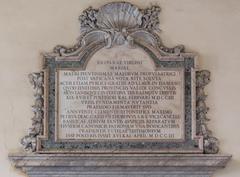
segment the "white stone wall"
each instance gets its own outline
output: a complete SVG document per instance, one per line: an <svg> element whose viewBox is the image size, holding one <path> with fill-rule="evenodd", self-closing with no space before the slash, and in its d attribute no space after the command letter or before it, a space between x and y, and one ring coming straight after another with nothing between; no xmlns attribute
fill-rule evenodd
<svg viewBox="0 0 240 177"><path fill-rule="evenodd" d="M13 152L17 152L22 149L19 144L20 139L27 133L27 129L30 127L32 114L30 106L33 104L33 91L27 77L28 73L40 70L42 62L40 53L51 51L55 45L59 44L68 45L74 44L79 34L79 28L78 17L84 9L90 6L97 8L106 3L112 1L102 0L43 0L39 1L35 0L0 0L0 85L0 177L20 177L24 175L11 167L7 157L8 153ZM209 69L212 73L212 82L208 85L206 90L209 95L207 103L210 108L208 116L211 120L209 126L212 130L214 135L219 138L220 142L221 153L229 153L233 154L233 159L228 165L226 169L218 171L215 175L217 177L239 177L240 173L240 120L239 116L240 112L240 47L239 43L240 39L240 0L180 0L156 0L152 1L140 0L132 0L130 1L140 7L144 8L152 3L160 5L162 9L160 16L160 27L162 31L160 35L163 41L167 46L171 47L178 44L184 44L187 51L199 53L199 67L205 69Z"/></svg>

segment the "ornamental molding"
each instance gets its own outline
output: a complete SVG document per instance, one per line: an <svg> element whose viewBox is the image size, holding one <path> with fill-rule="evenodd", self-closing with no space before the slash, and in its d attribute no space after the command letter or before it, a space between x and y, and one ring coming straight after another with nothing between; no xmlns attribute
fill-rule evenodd
<svg viewBox="0 0 240 177"><path fill-rule="evenodd" d="M24 150L32 152L36 151L37 141L37 136L42 135L43 133L43 129L44 109L44 72L37 72L29 74L29 80L32 85L33 85L34 93L34 99L35 99L33 107L32 105L32 110L34 114L34 115L32 118L32 127L29 129L28 134L21 139L21 143L24 149Z"/></svg>
<svg viewBox="0 0 240 177"><path fill-rule="evenodd" d="M213 136L211 131L209 130L207 126L207 122L211 120L208 118L207 117L207 113L209 109L206 104L205 101L207 97L204 90L205 86L209 84L210 80L210 71L206 70L196 71L196 115L198 128L197 129L197 133L198 135L203 137L203 148L205 153L211 154L218 153L219 149L219 143L218 139Z"/></svg>

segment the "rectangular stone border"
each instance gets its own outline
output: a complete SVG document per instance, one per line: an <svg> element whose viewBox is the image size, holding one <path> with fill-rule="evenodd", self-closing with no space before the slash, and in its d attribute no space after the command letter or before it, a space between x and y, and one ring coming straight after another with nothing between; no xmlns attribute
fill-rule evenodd
<svg viewBox="0 0 240 177"><path fill-rule="evenodd" d="M55 142L55 120L56 110L55 95L56 91L55 84L56 68L74 68L83 69L86 61L85 58L78 60L67 60L69 59L56 60L56 58L47 58L44 63L46 76L45 79L45 114L44 135L37 138L37 152L42 153L64 153L68 152L75 153L106 153L110 152L115 153L122 153L126 152L131 153L142 153L146 152L153 153L170 153L168 152L177 153L203 153L202 138L195 135L196 120L195 119L195 94L194 90L196 89L195 82L195 60L196 56L191 54L182 54L182 56L169 57L169 56L160 58L160 59L150 55L154 62L157 68L185 68L185 138L185 142L156 142L158 141L150 142L146 141L138 142L114 142L110 141L102 142Z"/></svg>

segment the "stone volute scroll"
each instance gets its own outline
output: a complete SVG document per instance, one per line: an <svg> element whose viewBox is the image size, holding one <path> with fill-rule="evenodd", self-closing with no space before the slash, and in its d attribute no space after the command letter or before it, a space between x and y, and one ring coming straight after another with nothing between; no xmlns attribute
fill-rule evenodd
<svg viewBox="0 0 240 177"><path fill-rule="evenodd" d="M219 143L207 126L209 120L207 116L208 108L205 101L207 97L204 88L210 81L210 72L206 70L200 70L197 66L197 54L185 52L183 45L178 45L172 48L165 47L159 36L159 21L160 6L153 6L143 9L127 2L113 2L96 9L90 7L82 12L79 17L80 27L80 35L76 44L70 47L58 45L54 48L53 52L44 54L44 63L42 71L29 74L29 78L34 90L34 97L32 125L27 135L22 138L21 143L25 152L8 155L15 167L20 169L31 177L68 177L81 176L96 177L111 176L122 177L126 176L175 177L210 177L214 171L225 166L230 159L232 155L219 154Z"/></svg>

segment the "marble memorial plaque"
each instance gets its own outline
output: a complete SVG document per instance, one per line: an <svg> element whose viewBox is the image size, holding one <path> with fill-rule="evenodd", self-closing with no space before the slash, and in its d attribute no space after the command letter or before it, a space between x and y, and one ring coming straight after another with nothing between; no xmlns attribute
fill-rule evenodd
<svg viewBox="0 0 240 177"><path fill-rule="evenodd" d="M149 57L143 52L138 49L132 49L130 50L125 47L119 47L111 51L105 49L100 56L98 54L91 59L88 63L85 70L73 69L58 69L57 74L58 79L57 84L58 95L57 134L57 140L155 140L184 140L184 70L177 68L160 69L156 67Z"/></svg>
<svg viewBox="0 0 240 177"><path fill-rule="evenodd" d="M104 5L98 9L88 8L79 17L81 33L78 42L71 47L67 47L59 45L54 48L53 52L44 54L43 72L30 74L30 79L36 91L35 98L33 124L29 134L21 140L26 149L39 152L64 153L73 152L106 153L149 153L191 153L218 152L217 140L210 134L206 125L206 114L208 109L205 103L204 85L208 85L210 74L207 70L199 72L196 66L196 54L184 52L184 46L180 45L170 48L165 46L156 32L159 22L158 14L161 9L157 6L141 9L129 3L120 2Z"/></svg>

